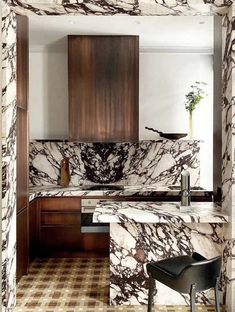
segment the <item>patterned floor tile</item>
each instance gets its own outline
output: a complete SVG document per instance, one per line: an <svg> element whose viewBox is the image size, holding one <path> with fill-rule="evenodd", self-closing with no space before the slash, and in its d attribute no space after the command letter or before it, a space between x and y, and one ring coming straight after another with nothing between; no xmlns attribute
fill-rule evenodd
<svg viewBox="0 0 235 312"><path fill-rule="evenodd" d="M31 264L28 275L23 277L18 284L17 295L17 305L13 312L147 312L147 306L127 306L113 307L108 305L109 285L109 263L108 259L87 259L73 258L71 259L63 258L61 259L37 259ZM152 312L189 312L189 308L180 306L155 306ZM214 307L208 306L207 307L197 306L197 312L215 312ZM225 312L225 310L220 311Z"/></svg>

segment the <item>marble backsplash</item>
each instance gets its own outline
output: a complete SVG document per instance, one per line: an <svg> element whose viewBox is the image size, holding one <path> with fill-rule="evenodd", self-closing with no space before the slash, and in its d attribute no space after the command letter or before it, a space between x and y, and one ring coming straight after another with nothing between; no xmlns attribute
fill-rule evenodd
<svg viewBox="0 0 235 312"><path fill-rule="evenodd" d="M34 141L30 143L30 152L29 156L30 166L30 185L44 185L59 184L60 176L60 162L65 157L69 157L71 180L70 185L91 184L112 184L135 185L149 184L164 185L174 185L180 183L180 174L184 165L186 165L191 175L191 185L196 186L200 184L200 141L184 140L172 141L166 140L160 141L141 141L138 143L90 143L59 141Z"/></svg>

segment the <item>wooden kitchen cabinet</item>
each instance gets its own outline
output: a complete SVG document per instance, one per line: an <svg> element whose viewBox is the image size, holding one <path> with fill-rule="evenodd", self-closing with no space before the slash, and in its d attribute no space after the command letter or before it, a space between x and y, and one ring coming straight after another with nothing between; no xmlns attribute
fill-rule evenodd
<svg viewBox="0 0 235 312"><path fill-rule="evenodd" d="M81 249L85 252L93 252L103 256L109 256L109 248L110 234L108 233L84 233L82 234Z"/></svg>
<svg viewBox="0 0 235 312"><path fill-rule="evenodd" d="M59 256L62 254L66 256L71 255L75 255L79 256L83 255L87 257L97 255L108 256L109 252L109 233L81 233L81 197L44 197L42 198L38 198L38 217L37 221L39 226L39 256L47 257L53 255L54 257Z"/></svg>
<svg viewBox="0 0 235 312"><path fill-rule="evenodd" d="M17 124L16 128L17 134L17 211L21 210L28 205L29 180L29 164L28 157L29 159L28 140L28 114L27 110L22 109L18 107L17 110Z"/></svg>
<svg viewBox="0 0 235 312"><path fill-rule="evenodd" d="M58 213L52 212L42 212L41 215L41 225L44 226L51 226L55 225L60 226L67 226L71 225L71 226L80 224L80 213L74 212L76 213L66 212L56 212Z"/></svg>
<svg viewBox="0 0 235 312"><path fill-rule="evenodd" d="M139 107L139 40L138 36L77 36L68 36L68 64L69 86L69 134L70 140L77 140L85 142L113 142L138 141Z"/></svg>
<svg viewBox="0 0 235 312"><path fill-rule="evenodd" d="M17 105L16 126L17 148L17 155L16 159L17 163L17 178L16 193L17 197L16 201L17 205L17 235L16 239L17 267L17 280L18 282L22 275L27 274L29 261L29 220L28 216L29 212L28 201L28 194L29 172L28 157L29 153L28 148L28 113L27 109L28 97L28 59L29 55L28 48L28 18L25 16L21 16L17 15L17 61L16 65L17 75Z"/></svg>
<svg viewBox="0 0 235 312"><path fill-rule="evenodd" d="M39 216L38 201L39 200L35 199L29 203L29 262L32 262L38 255L38 249L39 229Z"/></svg>
<svg viewBox="0 0 235 312"><path fill-rule="evenodd" d="M40 208L41 212L67 212L80 212L81 202L80 197L43 197L39 199L40 203Z"/></svg>
<svg viewBox="0 0 235 312"><path fill-rule="evenodd" d="M39 219L38 221L40 225L39 233L39 237L40 255L45 256L55 255L56 252L73 252L81 250L81 239L80 224L81 220L80 205L80 197L48 197L38 199L39 211Z"/></svg>
<svg viewBox="0 0 235 312"><path fill-rule="evenodd" d="M27 207L18 213L17 214L17 270L16 277L18 282L22 276L23 275L27 274L28 270L29 261L29 257L28 253L29 249L28 236L28 209Z"/></svg>
<svg viewBox="0 0 235 312"><path fill-rule="evenodd" d="M28 111L17 107L17 122L16 126L17 140L17 179L16 190L17 225L16 248L17 246L17 281L19 281L22 275L26 275L28 270L29 254L29 248L28 239L29 235L28 230L28 225L29 221L28 216L28 190L29 176L28 153Z"/></svg>
<svg viewBox="0 0 235 312"><path fill-rule="evenodd" d="M27 109L28 95L28 80L29 68L28 70L29 64L29 33L28 18L27 16L17 15L17 65L17 85L16 83L17 89L17 106L23 109Z"/></svg>
<svg viewBox="0 0 235 312"><path fill-rule="evenodd" d="M28 17L24 16L17 15L17 114L16 118L17 122L16 126L17 136L17 211L20 211L28 205L28 194L29 172L29 166L28 159L29 155L28 144L29 141L28 136L28 113L27 109L28 105L28 59L29 55L28 44Z"/></svg>

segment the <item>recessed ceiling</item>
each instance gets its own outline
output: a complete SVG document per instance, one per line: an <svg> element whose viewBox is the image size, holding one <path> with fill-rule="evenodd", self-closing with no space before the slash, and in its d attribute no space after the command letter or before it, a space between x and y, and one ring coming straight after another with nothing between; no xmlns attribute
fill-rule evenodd
<svg viewBox="0 0 235 312"><path fill-rule="evenodd" d="M204 49L213 50L213 16L163 16L159 17L153 16L143 16L139 17L131 16L29 16L30 34L30 48L41 46L47 46L65 43L66 36L70 34L85 35L140 35L140 47L149 48L155 47L164 48L181 48Z"/></svg>

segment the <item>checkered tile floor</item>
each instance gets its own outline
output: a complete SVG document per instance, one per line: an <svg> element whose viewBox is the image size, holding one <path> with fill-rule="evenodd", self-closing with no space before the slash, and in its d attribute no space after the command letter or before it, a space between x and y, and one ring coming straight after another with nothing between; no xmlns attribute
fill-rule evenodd
<svg viewBox="0 0 235 312"><path fill-rule="evenodd" d="M108 292L109 264L108 259L81 259L77 258L67 259L62 259L39 259L32 263L30 267L29 274L21 279L18 285L17 296L17 305L13 312L105 312L147 312L147 306L132 306L112 307L108 306ZM187 312L190 310L186 307L163 306L159 307L155 307L154 312ZM205 308L198 306L196 312L214 312L214 308L210 307Z"/></svg>

